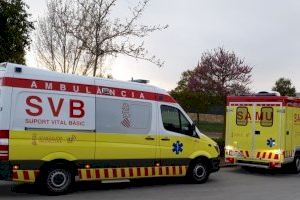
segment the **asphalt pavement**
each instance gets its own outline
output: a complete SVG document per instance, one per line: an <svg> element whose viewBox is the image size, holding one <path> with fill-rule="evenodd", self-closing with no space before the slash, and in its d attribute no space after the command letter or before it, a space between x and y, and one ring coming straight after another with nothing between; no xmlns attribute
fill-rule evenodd
<svg viewBox="0 0 300 200"><path fill-rule="evenodd" d="M5 199L70 199L74 200L85 199L91 200L95 199L100 200L151 200L226 200L300 200L300 174L289 174L282 172L273 172L262 170L258 170L249 172L239 168L222 168L219 172L211 175L209 181L201 185L185 183L182 179L156 179L140 180L129 183L116 183L102 184L98 182L80 182L76 183L74 192L66 195L53 197L47 196L41 196L35 189L34 185L22 184L17 184L10 182L6 182L0 181L0 200Z"/></svg>

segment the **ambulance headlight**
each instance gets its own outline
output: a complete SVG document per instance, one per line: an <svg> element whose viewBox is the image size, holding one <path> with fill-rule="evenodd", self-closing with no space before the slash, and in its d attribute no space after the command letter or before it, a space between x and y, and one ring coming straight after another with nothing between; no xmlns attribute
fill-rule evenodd
<svg viewBox="0 0 300 200"><path fill-rule="evenodd" d="M233 150L234 149L233 146L227 146L226 145L225 150Z"/></svg>

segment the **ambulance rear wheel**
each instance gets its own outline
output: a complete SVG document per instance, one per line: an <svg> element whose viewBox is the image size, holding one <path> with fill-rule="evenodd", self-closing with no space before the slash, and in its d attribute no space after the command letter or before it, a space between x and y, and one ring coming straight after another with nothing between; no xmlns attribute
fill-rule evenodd
<svg viewBox="0 0 300 200"><path fill-rule="evenodd" d="M190 182L195 183L200 183L198 184L204 183L208 180L209 174L208 167L205 161L204 161L200 159L198 160L196 160L190 167L188 171L188 172L187 176Z"/></svg>
<svg viewBox="0 0 300 200"><path fill-rule="evenodd" d="M300 171L300 157L298 156L296 157L295 158L293 164L293 172L295 173L299 173Z"/></svg>
<svg viewBox="0 0 300 200"><path fill-rule="evenodd" d="M55 195L65 194L65 193L69 192L75 180L74 176L68 169L58 166L57 167L53 166L53 167L48 168L43 172L40 182L43 190L46 194Z"/></svg>

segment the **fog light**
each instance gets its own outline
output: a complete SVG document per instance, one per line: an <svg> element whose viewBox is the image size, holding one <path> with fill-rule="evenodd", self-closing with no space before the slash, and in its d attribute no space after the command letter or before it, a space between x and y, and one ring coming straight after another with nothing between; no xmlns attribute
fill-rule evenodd
<svg viewBox="0 0 300 200"><path fill-rule="evenodd" d="M85 167L86 169L90 169L91 166L88 164L86 164Z"/></svg>
<svg viewBox="0 0 300 200"><path fill-rule="evenodd" d="M13 170L18 170L19 169L19 165L14 165L13 168Z"/></svg>

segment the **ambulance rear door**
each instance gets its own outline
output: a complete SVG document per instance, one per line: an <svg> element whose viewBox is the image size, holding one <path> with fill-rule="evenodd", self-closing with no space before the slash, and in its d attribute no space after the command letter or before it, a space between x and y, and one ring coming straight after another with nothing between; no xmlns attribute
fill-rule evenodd
<svg viewBox="0 0 300 200"><path fill-rule="evenodd" d="M234 157L239 160L248 158L253 157L252 152L253 146L255 123L254 125L252 121L252 117L255 112L255 103L247 102L230 102L227 108L227 112L226 121L227 121L226 128L226 148L230 157Z"/></svg>
<svg viewBox="0 0 300 200"><path fill-rule="evenodd" d="M263 161L275 161L280 159L280 150L283 144L280 144L283 142L281 138L282 128L283 115L284 111L282 107L282 102L261 102L255 104L255 120L253 120L254 125L255 129L253 131L254 135L253 136L254 141L253 146L253 155L255 159Z"/></svg>

